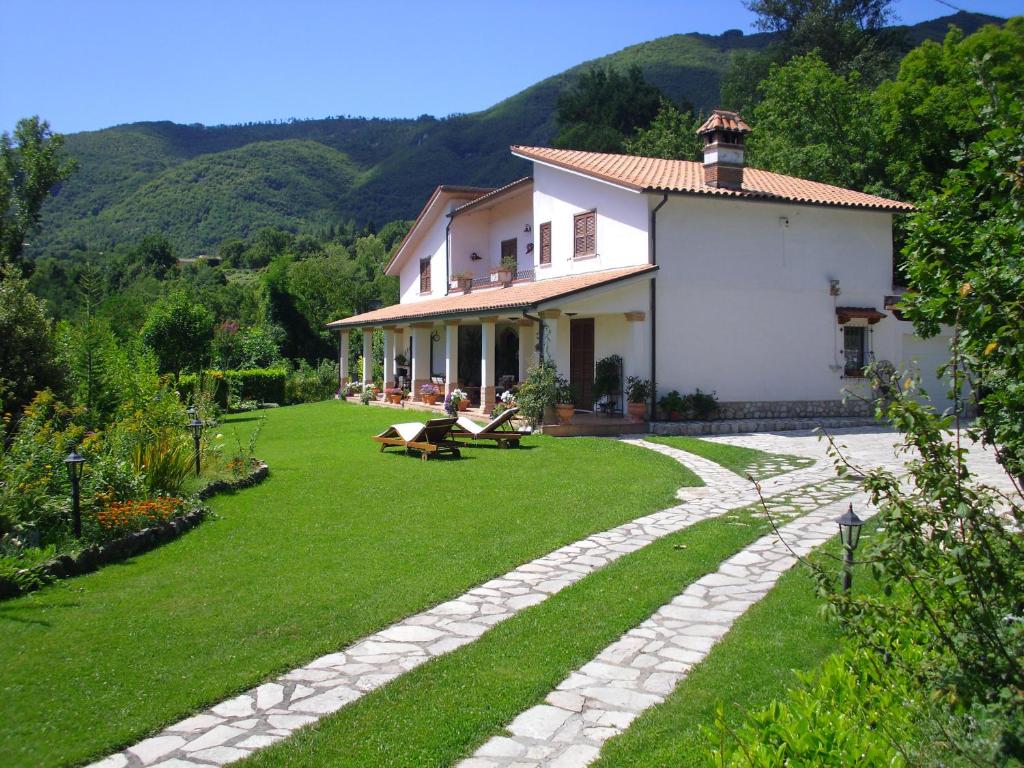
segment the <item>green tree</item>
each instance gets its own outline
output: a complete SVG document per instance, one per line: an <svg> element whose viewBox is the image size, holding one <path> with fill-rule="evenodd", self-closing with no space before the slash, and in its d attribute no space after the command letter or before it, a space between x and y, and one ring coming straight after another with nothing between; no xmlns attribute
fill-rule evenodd
<svg viewBox="0 0 1024 768"><path fill-rule="evenodd" d="M22 119L17 123L13 137L6 132L0 135L0 261L11 261L24 268L21 257L26 240L38 230L41 209L51 190L75 170L76 163L65 156L63 135L52 133L48 123L36 117Z"/></svg>
<svg viewBox="0 0 1024 768"><path fill-rule="evenodd" d="M876 106L872 92L863 86L857 74L843 75L834 73L816 52L793 59L783 66L774 66L768 78L761 85L764 97L751 116L755 128L749 139L750 164L777 172L850 188L879 190L878 183L882 176L881 157L876 145Z"/></svg>
<svg viewBox="0 0 1024 768"><path fill-rule="evenodd" d="M170 242L163 234L151 234L144 237L130 253L130 258L159 279L164 279L177 264L177 260Z"/></svg>
<svg viewBox="0 0 1024 768"><path fill-rule="evenodd" d="M556 108L556 121L560 131L553 142L556 147L605 152L621 152L626 139L638 129L648 126L657 115L663 97L658 89L646 82L639 67L634 65L624 73L612 68L594 68L584 72L573 86L560 94Z"/></svg>
<svg viewBox="0 0 1024 768"><path fill-rule="evenodd" d="M968 148L963 167L949 171L939 193L932 197L910 221L906 254L911 293L903 300L918 332L928 337L938 333L942 325L955 325L959 330L959 349L979 404L979 423L984 440L997 447L999 459L1013 475L1024 480L1024 343L1024 121L1024 107L1020 101L993 99L980 116L985 133Z"/></svg>
<svg viewBox="0 0 1024 768"><path fill-rule="evenodd" d="M202 369L209 359L211 342L213 337L213 318L202 305L196 304L183 292L175 292L158 302L151 310L142 329L141 339L156 355L161 373L172 373L177 381L182 371Z"/></svg>
<svg viewBox="0 0 1024 768"><path fill-rule="evenodd" d="M696 133L704 118L689 111L680 110L669 100L663 99L658 113L652 123L646 128L639 128L632 137L623 142L626 153L640 156L693 161L701 159L703 142Z"/></svg>
<svg viewBox="0 0 1024 768"><path fill-rule="evenodd" d="M958 165L956 152L977 139L981 108L991 100L1024 101L1024 18L1016 16L1001 27L988 25L968 37L954 27L941 44L927 41L913 50L901 61L897 77L881 84L877 92L880 132L886 148L888 184L900 195L913 199L923 199L939 188L947 171Z"/></svg>
<svg viewBox="0 0 1024 768"><path fill-rule="evenodd" d="M32 400L36 392L48 388L58 388L62 382L61 372L55 362L55 356L50 333L50 325L43 302L28 291L27 284L14 265L0 265L0 343L0 409L10 413L17 413Z"/></svg>

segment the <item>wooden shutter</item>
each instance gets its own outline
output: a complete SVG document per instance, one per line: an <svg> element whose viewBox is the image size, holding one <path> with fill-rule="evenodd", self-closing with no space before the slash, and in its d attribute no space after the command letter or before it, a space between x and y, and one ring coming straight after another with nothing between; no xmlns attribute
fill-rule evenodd
<svg viewBox="0 0 1024 768"><path fill-rule="evenodd" d="M574 217L574 257L593 255L596 251L595 242L595 223L596 215L594 211L581 214Z"/></svg>
<svg viewBox="0 0 1024 768"><path fill-rule="evenodd" d="M552 256L551 251L551 222L545 222L540 225L540 241L539 264L550 264Z"/></svg>
<svg viewBox="0 0 1024 768"><path fill-rule="evenodd" d="M431 258L420 259L420 293L429 293L431 290Z"/></svg>

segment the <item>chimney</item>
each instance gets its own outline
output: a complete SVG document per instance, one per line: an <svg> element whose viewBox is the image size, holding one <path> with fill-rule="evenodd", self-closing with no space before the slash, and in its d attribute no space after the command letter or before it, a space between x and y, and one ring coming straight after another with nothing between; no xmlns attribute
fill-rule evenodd
<svg viewBox="0 0 1024 768"><path fill-rule="evenodd" d="M744 155L744 137L751 129L736 112L719 109L715 109L707 120L696 132L704 139L704 166L705 184L708 186L733 190L741 190L743 181Z"/></svg>

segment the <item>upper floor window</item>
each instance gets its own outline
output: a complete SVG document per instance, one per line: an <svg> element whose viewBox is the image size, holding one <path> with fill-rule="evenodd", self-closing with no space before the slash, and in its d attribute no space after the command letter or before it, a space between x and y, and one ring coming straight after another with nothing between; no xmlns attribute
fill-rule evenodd
<svg viewBox="0 0 1024 768"><path fill-rule="evenodd" d="M516 271L518 267L518 255L517 238L501 241L501 266L512 266Z"/></svg>
<svg viewBox="0 0 1024 768"><path fill-rule="evenodd" d="M427 293L431 292L431 258L425 258L419 260L419 281L420 293Z"/></svg>
<svg viewBox="0 0 1024 768"><path fill-rule="evenodd" d="M539 236L539 264L551 264L551 222L545 222L540 225Z"/></svg>
<svg viewBox="0 0 1024 768"><path fill-rule="evenodd" d="M596 251L595 244L595 229L596 211L590 211L585 213L579 214L574 217L574 258L594 255Z"/></svg>

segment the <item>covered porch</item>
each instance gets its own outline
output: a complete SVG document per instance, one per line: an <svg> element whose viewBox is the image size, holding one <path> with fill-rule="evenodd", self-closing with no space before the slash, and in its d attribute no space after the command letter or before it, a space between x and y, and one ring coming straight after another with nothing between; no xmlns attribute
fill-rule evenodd
<svg viewBox="0 0 1024 768"><path fill-rule="evenodd" d="M467 394L472 407L482 414L489 414L504 391L513 390L526 379L528 370L542 358L553 361L560 375L568 379L575 393L577 410L581 415L602 411L621 418L625 410L624 385L628 376L650 377L651 320L648 308L650 278L656 268L648 266L541 281L527 285L468 292L439 299L397 305L330 324L339 331L339 373L342 385L353 380L349 347L349 333L362 332L362 360L379 362L384 386L408 389L412 403L423 403L423 385L433 384L443 396L458 388ZM618 382L609 392L595 392L595 367L610 360L616 361ZM373 387L375 365L363 363L361 377L363 387ZM381 333L384 344L374 352L373 332Z"/></svg>

